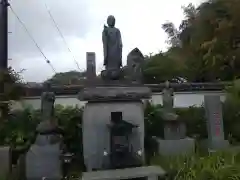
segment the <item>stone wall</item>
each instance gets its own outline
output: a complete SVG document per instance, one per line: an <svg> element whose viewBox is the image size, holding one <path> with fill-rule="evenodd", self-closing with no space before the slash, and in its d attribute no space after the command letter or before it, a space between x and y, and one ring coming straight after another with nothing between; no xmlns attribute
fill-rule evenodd
<svg viewBox="0 0 240 180"><path fill-rule="evenodd" d="M217 91L199 91L194 92L176 92L175 94L174 101L175 107L183 107L196 106L200 106L203 104L204 100L204 95L210 95L212 94L221 96L221 100L224 101L225 99L225 95L223 92ZM21 109L27 107L31 107L35 109L39 109L40 107L40 96L35 96L33 97L28 97L22 98L22 100L17 102L13 102L12 105L12 109ZM60 104L64 106L77 106L81 107L85 105L85 101L80 101L77 99L77 95L67 95L65 96L56 96L56 103L54 104ZM162 97L161 93L153 93L152 96L151 100L153 104L162 104Z"/></svg>

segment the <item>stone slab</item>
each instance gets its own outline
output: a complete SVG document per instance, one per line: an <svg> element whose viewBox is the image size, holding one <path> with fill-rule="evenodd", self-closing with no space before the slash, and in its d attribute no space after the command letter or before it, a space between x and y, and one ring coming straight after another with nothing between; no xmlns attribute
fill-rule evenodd
<svg viewBox="0 0 240 180"><path fill-rule="evenodd" d="M203 141L203 145L204 144L208 146L208 149L222 149L226 148L229 144L225 139L224 134L223 120L222 109L222 104L219 95L205 95L204 98L204 103L205 111L207 122L208 140Z"/></svg>
<svg viewBox="0 0 240 180"><path fill-rule="evenodd" d="M108 180L125 179L129 179L134 178L159 176L164 176L166 173L161 167L157 166L143 166L145 167L128 168L124 169L106 170L102 171L84 172L82 178L82 180Z"/></svg>
<svg viewBox="0 0 240 180"><path fill-rule="evenodd" d="M3 176L8 175L9 171L10 173L11 167L11 163L10 148L6 146L7 147L0 147L0 176L3 175Z"/></svg>
<svg viewBox="0 0 240 180"><path fill-rule="evenodd" d="M134 128L133 132L130 137L130 141L133 148L133 152L136 152L140 150L144 151L144 107L142 101L136 102L115 102L87 103L84 108L82 124L83 142L83 150L84 160L87 171L91 171L93 169L102 169L104 162L108 162L108 158L107 160L104 155L105 150L109 155L110 149L110 132L108 126L111 121L111 112L122 112L122 116L123 120L138 126L138 128ZM142 157L144 160L144 155Z"/></svg>
<svg viewBox="0 0 240 180"><path fill-rule="evenodd" d="M191 138L183 138L185 139L173 140L167 140L159 139L157 140L159 144L159 153L162 155L182 155L192 153L196 152L195 151L195 140Z"/></svg>
<svg viewBox="0 0 240 180"><path fill-rule="evenodd" d="M45 146L32 145L26 156L26 179L28 180L41 179L45 177L48 179L52 179L59 180L62 178L61 167L61 162L60 157L61 153L60 148L60 144L55 144L53 145L43 145Z"/></svg>
<svg viewBox="0 0 240 180"><path fill-rule="evenodd" d="M207 149L211 151L212 150L224 150L229 148L230 144L228 140L216 140L212 141L211 139L204 139L206 140L202 140L200 143L200 146L205 149Z"/></svg>
<svg viewBox="0 0 240 180"><path fill-rule="evenodd" d="M83 89L79 94L78 99L81 101L102 101L121 100L126 100L147 99L151 97L151 92L150 88L142 86L137 86L133 87L127 86L126 87L122 86L105 86L99 87L101 86L97 87L88 87Z"/></svg>

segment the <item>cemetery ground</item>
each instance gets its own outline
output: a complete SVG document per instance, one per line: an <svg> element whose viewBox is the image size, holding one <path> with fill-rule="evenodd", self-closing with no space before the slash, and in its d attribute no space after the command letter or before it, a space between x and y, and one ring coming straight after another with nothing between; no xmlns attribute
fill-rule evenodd
<svg viewBox="0 0 240 180"><path fill-rule="evenodd" d="M161 105L155 106L147 104L145 111L145 133L146 131L145 146L147 164L159 165L169 173L167 179L200 179L198 180L207 179L239 179L240 173L240 152L238 148L232 148L226 151L208 152L199 148L201 139L205 139L207 135L206 121L203 107L191 107L184 109L176 109L176 111L185 122L187 127L187 136L196 138L196 152L193 154L187 154L183 156L164 157L157 155L157 148L156 143L152 137L162 137L164 133L160 130L163 128L163 121L160 114ZM40 111L36 110L26 109L22 111L16 111L11 114L10 119L1 128L1 134L0 139L1 145L9 145L12 149L12 163L15 164L15 167L21 169L22 165L20 161L22 156L26 153L32 143L36 127L40 120ZM73 153L74 155L72 162L69 166L64 167L63 171L67 171L69 179L73 179L81 177L81 172L84 171L81 137L81 125L82 109L75 107L63 107L57 105L55 109L55 118L59 120L59 124L64 130L64 143L68 152ZM225 138L229 140L232 147L234 147L238 145L240 141L239 123L239 112L240 110L235 97L235 101L226 101L223 105L223 115ZM18 170L13 170L11 175L12 179L22 179L15 176L24 176ZM1 176L3 180L7 178Z"/></svg>

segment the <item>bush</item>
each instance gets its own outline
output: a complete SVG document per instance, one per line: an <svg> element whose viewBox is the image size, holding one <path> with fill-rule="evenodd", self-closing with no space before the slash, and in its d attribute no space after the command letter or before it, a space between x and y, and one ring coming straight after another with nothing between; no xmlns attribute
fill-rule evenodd
<svg viewBox="0 0 240 180"><path fill-rule="evenodd" d="M55 109L55 116L58 121L59 125L64 131L64 137L63 141L67 148L67 152L68 151L74 154L78 160L82 160L82 132L81 128L82 120L82 109L80 109L76 107L65 107L58 105Z"/></svg>
<svg viewBox="0 0 240 180"><path fill-rule="evenodd" d="M40 117L40 113L39 111L35 111L28 109L26 109L22 111L15 111L11 113L8 119L8 121L6 121L2 124L0 132L1 132L0 137L0 145L9 145L12 147L20 146L25 144L32 140L34 136L35 130L37 125L40 120L39 117Z"/></svg>
<svg viewBox="0 0 240 180"><path fill-rule="evenodd" d="M187 136L192 137L206 138L207 136L206 118L205 117L204 108L202 107L190 107L188 108L175 108L176 112L179 116L179 120L185 122L187 129ZM160 105L153 105L149 103L146 104L145 113L145 133L146 135L151 137L153 136L163 138L164 134L163 130L164 128L164 121L162 118L162 106Z"/></svg>
<svg viewBox="0 0 240 180"><path fill-rule="evenodd" d="M13 159L12 160L15 164L18 159L19 155L27 151L31 144L34 143L36 133L35 132L36 128L39 123L41 119L41 115L40 110L26 109L22 111L21 110L13 111L10 115L8 120L1 124L0 129L0 145L7 145L11 147L13 153L12 155ZM82 110L76 107L65 107L57 105L55 109L55 118L59 121L59 125L64 131L64 137L63 141L66 146L66 150L74 154L76 158L82 160L82 159L81 126Z"/></svg>

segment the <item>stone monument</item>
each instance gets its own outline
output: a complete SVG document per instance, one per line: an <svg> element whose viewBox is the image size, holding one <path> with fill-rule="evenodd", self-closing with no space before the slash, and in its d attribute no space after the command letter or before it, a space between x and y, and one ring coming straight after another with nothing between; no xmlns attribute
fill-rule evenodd
<svg viewBox="0 0 240 180"><path fill-rule="evenodd" d="M223 123L222 110L222 106L219 95L205 95L204 98L204 103L205 111L207 122L208 139L204 141L205 146L210 150L215 150L224 149L230 146L228 140L225 140L224 133Z"/></svg>
<svg viewBox="0 0 240 180"><path fill-rule="evenodd" d="M87 72L86 75L87 73L87 78L88 80L92 80L92 79L96 78L96 57L95 52L87 52L86 55L87 59L86 57L87 62L87 66L86 70L87 68Z"/></svg>
<svg viewBox="0 0 240 180"><path fill-rule="evenodd" d="M138 83L141 83L142 77L142 66L144 61L144 57L140 50L137 48L135 48L128 54L127 59L127 76L130 77L131 81Z"/></svg>
<svg viewBox="0 0 240 180"><path fill-rule="evenodd" d="M142 99L147 99L151 97L151 92L149 88L139 84L124 84L121 78L122 54L122 44L120 32L117 28L114 27L115 23L115 18L112 16L108 16L108 27L105 26L103 33L104 63L106 69L102 73L103 84L99 85L85 87L79 94L79 100L87 102L84 108L82 124L83 136L83 149L84 161L87 171L90 171L98 169L106 169L105 162L110 162L113 158L116 148L114 148L113 144L122 144L127 145L128 153L124 153L121 155L127 159L125 155L131 153L131 155L139 159L143 165L144 161L144 107ZM137 128L131 128L131 132L129 132L124 135L127 139L122 136L120 137L113 133L113 132L109 126L117 117L111 115L115 112L121 113L121 118L125 123L125 128L133 126ZM126 164L126 162L122 162L122 165ZM114 138L114 143L112 141ZM112 166L113 168L117 166Z"/></svg>
<svg viewBox="0 0 240 180"><path fill-rule="evenodd" d="M46 83L45 90L42 94L41 103L41 107L42 119L36 130L36 138L35 142L30 148L26 155L26 180L47 178L52 179L62 179L61 168L61 161L60 156L61 158L60 142L61 136L57 127L57 123L54 120L54 108L55 96L53 92L51 92L51 87L49 83Z"/></svg>
<svg viewBox="0 0 240 180"><path fill-rule="evenodd" d="M174 108L174 97L173 90L174 89L170 88L170 84L167 80L165 83L166 84L164 89L163 90L162 94L163 100L163 106L162 115L164 122L164 139L158 139L159 145L159 153L163 155L175 155L184 154L192 152L194 152L195 148L195 143L194 139L188 138L186 136L186 127L184 123L178 120L178 115L175 113Z"/></svg>
<svg viewBox="0 0 240 180"><path fill-rule="evenodd" d="M105 69L102 73L102 78L112 80L117 80L121 76L122 58L122 43L121 34L119 29L115 27L115 20L114 16L110 15L109 17L108 15L107 22L108 26L104 25L104 29L102 33L103 48L104 56L104 63Z"/></svg>

